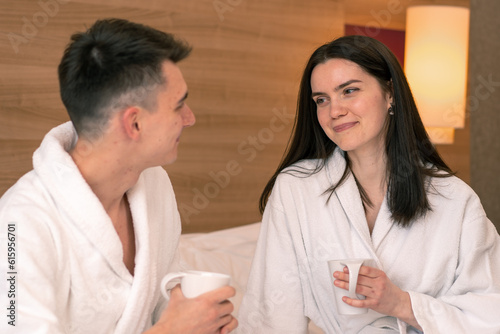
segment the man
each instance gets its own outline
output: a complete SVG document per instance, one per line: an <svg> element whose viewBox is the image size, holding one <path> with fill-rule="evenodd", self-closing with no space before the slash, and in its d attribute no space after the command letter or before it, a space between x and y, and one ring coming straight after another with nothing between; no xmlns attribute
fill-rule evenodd
<svg viewBox="0 0 500 334"><path fill-rule="evenodd" d="M73 35L59 66L60 95L72 121L52 129L46 136L33 156L34 170L22 177L0 200L0 223L3 232L10 228L15 230L16 260L13 273L15 296L6 302L2 294L2 305L14 304L13 322L1 321L10 333L227 333L237 327L237 321L231 315L234 306L227 300L236 293L232 287L223 287L193 299L186 299L178 286L173 289L168 304L160 295L160 281L167 272L177 270L179 260L177 250L181 226L172 186L166 173L160 166L174 162L182 130L194 124L196 119L186 103L187 86L176 63L188 55L191 49L170 35L145 26L119 19L99 20L86 32Z"/></svg>

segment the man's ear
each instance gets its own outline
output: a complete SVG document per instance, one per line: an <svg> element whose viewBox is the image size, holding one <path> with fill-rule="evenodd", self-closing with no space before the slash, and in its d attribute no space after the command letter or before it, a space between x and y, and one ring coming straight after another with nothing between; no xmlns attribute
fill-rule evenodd
<svg viewBox="0 0 500 334"><path fill-rule="evenodd" d="M141 118L141 114L142 110L135 106L124 109L121 119L122 126L126 135L131 139L134 140L138 139L142 130Z"/></svg>

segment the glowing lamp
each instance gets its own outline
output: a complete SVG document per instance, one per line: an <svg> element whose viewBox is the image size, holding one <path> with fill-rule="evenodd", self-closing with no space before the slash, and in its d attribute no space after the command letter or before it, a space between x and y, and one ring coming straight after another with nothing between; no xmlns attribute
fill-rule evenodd
<svg viewBox="0 0 500 334"><path fill-rule="evenodd" d="M446 144L453 143L454 135L454 129L464 127L466 96L469 28L469 9L464 7L429 5L431 6L408 6L406 20L405 53L404 67L409 83L423 122L432 141L437 144Z"/></svg>

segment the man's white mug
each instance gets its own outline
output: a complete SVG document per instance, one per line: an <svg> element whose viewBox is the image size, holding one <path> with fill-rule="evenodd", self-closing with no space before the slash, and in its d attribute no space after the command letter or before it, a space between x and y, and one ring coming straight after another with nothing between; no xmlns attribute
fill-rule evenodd
<svg viewBox="0 0 500 334"><path fill-rule="evenodd" d="M342 259L340 260L332 260L328 261L329 272L332 279L332 284L335 279L332 274L336 271L343 272L343 268L347 267L349 271L349 290L347 290L334 286L335 299L338 311L341 314L348 315L363 314L367 312L368 308L359 308L351 306L342 301L342 297L346 296L353 299L364 299L366 297L355 293L357 284L359 271L362 265L375 266L373 259Z"/></svg>
<svg viewBox="0 0 500 334"><path fill-rule="evenodd" d="M185 297L190 298L194 298L202 294L224 286L229 285L231 276L225 274L202 271L198 271L190 270L190 271L171 273L167 274L162 280L161 285L161 292L165 298L169 298L168 294L167 285L169 282L175 279L181 279L181 290Z"/></svg>

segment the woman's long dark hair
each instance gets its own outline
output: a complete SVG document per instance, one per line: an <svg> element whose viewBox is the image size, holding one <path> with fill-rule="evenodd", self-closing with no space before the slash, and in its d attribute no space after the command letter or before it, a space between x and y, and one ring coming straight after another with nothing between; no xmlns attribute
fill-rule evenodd
<svg viewBox="0 0 500 334"><path fill-rule="evenodd" d="M427 176L444 177L454 175L442 159L431 142L426 132L404 73L396 57L384 44L372 38L364 36L344 36L320 47L310 57L303 74L299 91L296 116L290 140L281 163L267 184L260 198L259 207L262 214L277 177L284 169L303 159L319 159L320 163L316 169L305 173L315 173L323 168L327 159L333 152L337 145L328 138L318 122L316 106L312 98L311 83L311 73L316 66L334 58L352 61L378 80L382 88L393 93L393 114L388 119L386 139L388 204L393 220L402 227L410 226L414 218L421 216L431 209L427 196L425 180ZM343 175L339 181L325 191L331 195L350 175L350 163L346 154L347 163ZM364 203L371 205L362 188L360 190Z"/></svg>

